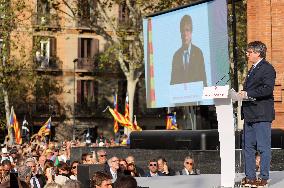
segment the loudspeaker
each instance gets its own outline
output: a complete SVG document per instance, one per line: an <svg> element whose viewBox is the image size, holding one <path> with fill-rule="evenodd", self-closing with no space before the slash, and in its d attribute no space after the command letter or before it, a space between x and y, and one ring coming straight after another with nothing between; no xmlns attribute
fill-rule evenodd
<svg viewBox="0 0 284 188"><path fill-rule="evenodd" d="M171 130L148 130L139 132L135 131L131 133L130 138L130 149L166 149L173 150L180 149L185 150L183 149L190 150L214 150L218 149L219 145L219 135L217 130L179 130L175 131Z"/></svg>
<svg viewBox="0 0 284 188"><path fill-rule="evenodd" d="M82 183L82 187L85 188L90 188L91 182L92 177L94 173L100 171L104 171L105 167L105 165L95 164L81 164L77 166L78 170L78 174L77 179Z"/></svg>

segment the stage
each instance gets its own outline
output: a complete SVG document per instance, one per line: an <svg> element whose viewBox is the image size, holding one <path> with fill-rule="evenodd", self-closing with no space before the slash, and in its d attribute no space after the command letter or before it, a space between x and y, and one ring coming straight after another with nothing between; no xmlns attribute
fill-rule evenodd
<svg viewBox="0 0 284 188"><path fill-rule="evenodd" d="M216 188L220 186L220 179L221 175L219 174L200 174L202 175L180 176L171 176L163 177L141 178L136 178L137 182L138 182L138 186L142 187L157 188L190 188L188 187L197 188ZM279 188L284 187L284 172L282 171L271 171L270 174L269 188ZM235 187L240 187L240 182L244 175L243 173L238 173L236 174L235 183Z"/></svg>

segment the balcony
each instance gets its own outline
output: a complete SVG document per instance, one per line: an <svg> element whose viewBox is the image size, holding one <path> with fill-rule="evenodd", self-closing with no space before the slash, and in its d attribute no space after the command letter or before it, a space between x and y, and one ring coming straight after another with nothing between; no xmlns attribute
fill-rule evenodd
<svg viewBox="0 0 284 188"><path fill-rule="evenodd" d="M29 114L33 116L40 117L48 117L50 116L57 117L61 115L61 113L60 108L61 110L60 104L52 103L25 103L24 105L22 104L17 105L15 109L16 109L17 113L22 114Z"/></svg>
<svg viewBox="0 0 284 188"><path fill-rule="evenodd" d="M61 71L62 69L62 63L61 63L54 57L37 57L35 61L36 65L36 70L39 71Z"/></svg>
<svg viewBox="0 0 284 188"><path fill-rule="evenodd" d="M127 18L119 18L118 21L118 26L119 28L124 30L129 29L131 29L133 27L133 23L131 19Z"/></svg>
<svg viewBox="0 0 284 188"><path fill-rule="evenodd" d="M96 66L95 59L93 58L78 58L78 60L75 65L76 72L93 72L95 70Z"/></svg>
<svg viewBox="0 0 284 188"><path fill-rule="evenodd" d="M88 102L84 103L75 103L75 116L78 117L85 117L94 116L99 110L98 111L98 106L96 102ZM102 113L102 109L100 112Z"/></svg>
<svg viewBox="0 0 284 188"><path fill-rule="evenodd" d="M45 14L39 13L36 13L32 14L32 25L37 28L40 29L41 27L43 28L47 28L56 29L60 27L59 20L59 19L58 15L54 14Z"/></svg>

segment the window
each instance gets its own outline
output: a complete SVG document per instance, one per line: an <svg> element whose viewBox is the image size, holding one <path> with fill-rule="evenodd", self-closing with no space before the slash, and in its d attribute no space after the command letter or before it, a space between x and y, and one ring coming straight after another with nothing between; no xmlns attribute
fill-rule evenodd
<svg viewBox="0 0 284 188"><path fill-rule="evenodd" d="M96 21L96 14L95 16L96 10L95 12L96 6L96 0L89 0L91 1L83 0L79 0L78 3L78 10L79 22L80 26L88 26L92 25L92 23Z"/></svg>
<svg viewBox="0 0 284 188"><path fill-rule="evenodd" d="M119 7L119 22L125 23L128 22L129 18L129 12L130 12L126 4L124 3L122 4L120 4Z"/></svg>
<svg viewBox="0 0 284 188"><path fill-rule="evenodd" d="M78 45L78 57L81 58L94 58L95 54L97 54L99 51L99 41L98 39L90 38L79 38Z"/></svg>
<svg viewBox="0 0 284 188"><path fill-rule="evenodd" d="M97 103L98 91L98 82L97 82L93 80L77 80L77 103L82 104L86 104Z"/></svg>
<svg viewBox="0 0 284 188"><path fill-rule="evenodd" d="M81 46L79 48L80 52L79 54L79 58L91 58L92 56L91 52L92 44L92 39L90 38L81 38L80 41Z"/></svg>
<svg viewBox="0 0 284 188"><path fill-rule="evenodd" d="M42 15L44 15L50 13L50 7L49 0L38 0L37 3L37 13L38 13Z"/></svg>
<svg viewBox="0 0 284 188"><path fill-rule="evenodd" d="M56 58L56 38L54 37L36 36L34 38L34 47L36 63L38 64L40 68L46 68L52 65L54 62Z"/></svg>

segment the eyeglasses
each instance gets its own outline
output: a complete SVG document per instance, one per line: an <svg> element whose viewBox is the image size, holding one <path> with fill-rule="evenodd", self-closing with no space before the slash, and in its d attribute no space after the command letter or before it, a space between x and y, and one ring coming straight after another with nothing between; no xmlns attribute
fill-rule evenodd
<svg viewBox="0 0 284 188"><path fill-rule="evenodd" d="M149 166L157 166L157 164L155 163L150 163Z"/></svg>
<svg viewBox="0 0 284 188"><path fill-rule="evenodd" d="M193 163L187 162L186 163L186 164L193 165Z"/></svg>
<svg viewBox="0 0 284 188"><path fill-rule="evenodd" d="M253 53L255 52L251 50L247 50L246 53L248 55L252 54Z"/></svg>

